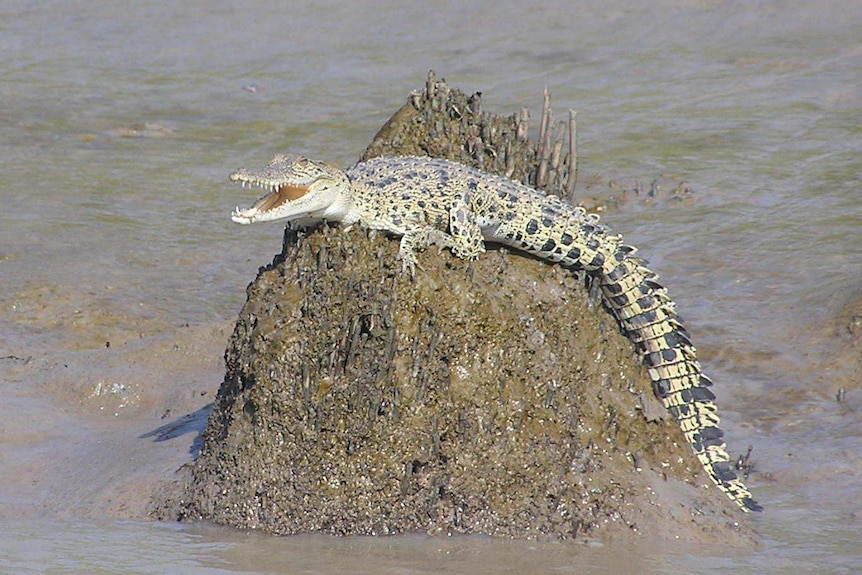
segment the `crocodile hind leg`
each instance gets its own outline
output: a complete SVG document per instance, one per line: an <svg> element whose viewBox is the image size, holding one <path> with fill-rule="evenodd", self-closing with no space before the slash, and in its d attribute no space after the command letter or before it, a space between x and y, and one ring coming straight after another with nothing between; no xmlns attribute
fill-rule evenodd
<svg viewBox="0 0 862 575"><path fill-rule="evenodd" d="M449 210L449 230L445 231L429 226L415 227L410 233L405 233L401 240L400 255L405 265L403 269L411 271L416 265L416 253L424 250L430 245L435 245L442 249L449 249L456 257L467 260L476 260L485 250L484 239L481 228L478 224L473 211L468 204L470 196L465 196L452 204Z"/></svg>
<svg viewBox="0 0 862 575"><path fill-rule="evenodd" d="M457 257L468 260L473 260L486 251L482 231L477 222L473 208L471 195L469 191L465 196L457 201L451 206L449 215L450 241L448 247Z"/></svg>
<svg viewBox="0 0 862 575"><path fill-rule="evenodd" d="M427 249L429 245L435 245L443 249L448 249L457 257L467 260L475 260L481 253L485 252L484 241L481 230L467 210L462 213L459 208L458 215L454 215L454 208L452 219L458 218L458 224L451 226L452 234L430 227L425 227L403 235L400 242L399 253L403 266L403 272L413 277L418 264L416 254Z"/></svg>

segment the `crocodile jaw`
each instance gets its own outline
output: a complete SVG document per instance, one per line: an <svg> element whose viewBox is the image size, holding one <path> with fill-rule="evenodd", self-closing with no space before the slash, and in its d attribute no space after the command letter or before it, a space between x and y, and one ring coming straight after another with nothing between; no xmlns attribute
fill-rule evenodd
<svg viewBox="0 0 862 575"><path fill-rule="evenodd" d="M236 208L230 216L233 221L240 224L250 224L255 222L280 220L321 219L334 215L341 216L339 207L343 200L343 196L349 192L350 185L344 172L334 167L299 156L277 154L263 170L255 171L240 169L230 175L230 180L241 183L243 187L250 186L260 188L268 193L247 209Z"/></svg>
<svg viewBox="0 0 862 575"><path fill-rule="evenodd" d="M247 210L242 210L237 206L231 214L231 220L236 223L244 225L250 224L255 221L254 216L256 212L252 207Z"/></svg>
<svg viewBox="0 0 862 575"><path fill-rule="evenodd" d="M250 207L244 210L237 206L231 214L232 221L241 224L249 224L260 221L271 221L291 217L290 203L300 199L309 192L309 188L304 186L278 185L272 184L272 191L261 198ZM241 180L244 188L248 181Z"/></svg>

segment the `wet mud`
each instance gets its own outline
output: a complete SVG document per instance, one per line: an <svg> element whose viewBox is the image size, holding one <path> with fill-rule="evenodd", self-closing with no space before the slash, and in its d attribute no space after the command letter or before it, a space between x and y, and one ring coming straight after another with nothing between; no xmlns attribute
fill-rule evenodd
<svg viewBox="0 0 862 575"><path fill-rule="evenodd" d="M196 454L200 443L194 439L203 431L215 396L214 387L224 374L220 354L231 327L230 322L195 325L171 325L165 321L120 310L100 298L59 285L38 284L7 295L0 303L6 339L0 338L4 353L0 357L0 376L4 385L4 412L0 422L0 486L0 514L18 517L146 518L152 510L154 494L175 483L177 470Z"/></svg>

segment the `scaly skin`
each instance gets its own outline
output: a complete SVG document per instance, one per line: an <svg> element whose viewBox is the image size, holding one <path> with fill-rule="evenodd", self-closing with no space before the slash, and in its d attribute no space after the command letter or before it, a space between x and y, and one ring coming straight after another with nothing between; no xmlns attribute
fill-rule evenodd
<svg viewBox="0 0 862 575"><path fill-rule="evenodd" d="M595 216L522 184L445 160L414 157L392 157L372 159L344 171L303 157L278 155L262 172L237 171L230 175L231 180L264 188L270 192L248 210L235 209L231 219L241 224L282 219L303 224L324 220L355 223L401 236L400 253L405 273L415 274L416 253L433 243L450 249L459 258L474 259L485 251L484 241L507 245L568 268L583 269L598 279L604 301L638 351L652 381L654 392L674 417L711 479L745 511L762 511L735 472L725 448L710 380L703 374L693 346L664 287L657 282L658 278L618 235L609 234Z"/></svg>

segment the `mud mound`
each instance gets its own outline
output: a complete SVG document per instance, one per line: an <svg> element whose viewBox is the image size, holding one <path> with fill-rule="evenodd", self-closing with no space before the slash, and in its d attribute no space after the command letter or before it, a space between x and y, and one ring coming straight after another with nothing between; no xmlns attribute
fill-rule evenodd
<svg viewBox="0 0 862 575"><path fill-rule="evenodd" d="M626 340L603 309L590 309L585 289L565 270L498 250L470 264L433 250L420 257L421 272L415 283L402 276L394 240L324 227L306 238L287 232L284 252L254 280L226 353L227 373L207 429L183 515L280 534L317 531L335 534L382 534L414 531L483 533L508 536L569 538L616 525L624 530L653 530L661 517L694 521L700 514L692 498L709 493L689 486L700 469L672 420L654 419L662 414ZM685 521L669 531L688 530Z"/></svg>

